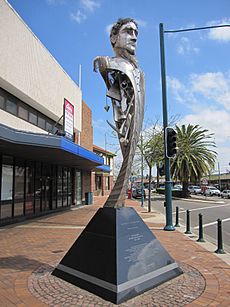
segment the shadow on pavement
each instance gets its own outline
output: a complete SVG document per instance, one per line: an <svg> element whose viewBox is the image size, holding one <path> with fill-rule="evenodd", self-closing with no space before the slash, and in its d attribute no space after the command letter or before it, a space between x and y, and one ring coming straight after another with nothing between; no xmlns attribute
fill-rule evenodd
<svg viewBox="0 0 230 307"><path fill-rule="evenodd" d="M44 264L44 263L41 262L33 259L28 258L25 256L21 255L17 255L17 256L8 257L4 257L0 258L0 268L8 268L17 270L22 271L29 271L34 269Z"/></svg>

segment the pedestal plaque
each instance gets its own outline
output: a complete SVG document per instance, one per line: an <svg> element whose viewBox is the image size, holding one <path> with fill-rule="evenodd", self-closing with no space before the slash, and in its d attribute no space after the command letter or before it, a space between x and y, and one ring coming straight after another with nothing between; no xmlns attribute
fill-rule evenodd
<svg viewBox="0 0 230 307"><path fill-rule="evenodd" d="M177 264L163 247L133 208L126 207L116 208L105 207L99 209L81 234L53 272L52 274L89 291L99 296L116 304L118 304L181 274L182 271Z"/></svg>

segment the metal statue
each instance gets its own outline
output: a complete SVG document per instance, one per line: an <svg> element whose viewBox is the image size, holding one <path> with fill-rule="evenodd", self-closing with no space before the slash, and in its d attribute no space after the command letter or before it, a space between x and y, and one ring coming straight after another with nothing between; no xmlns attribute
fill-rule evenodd
<svg viewBox="0 0 230 307"><path fill-rule="evenodd" d="M107 86L107 96L111 99L113 110L114 124L107 122L117 133L123 157L123 162L115 184L104 206L118 208L124 206L125 197L134 156L142 126L144 110L144 75L139 69L135 53L138 31L137 23L132 18L119 19L113 26L111 30L110 37L111 43L116 57L100 56L95 58L94 63L94 71L99 70ZM105 108L107 112L109 108L107 104Z"/></svg>

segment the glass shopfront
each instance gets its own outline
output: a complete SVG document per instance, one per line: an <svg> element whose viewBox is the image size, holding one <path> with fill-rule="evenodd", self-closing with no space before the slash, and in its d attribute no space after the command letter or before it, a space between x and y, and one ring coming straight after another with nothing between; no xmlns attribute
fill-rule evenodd
<svg viewBox="0 0 230 307"><path fill-rule="evenodd" d="M19 163L15 164L15 170L14 189L14 212L13 216L23 216L24 214L24 194L25 174L25 170L24 163L22 162L17 162Z"/></svg>
<svg viewBox="0 0 230 307"><path fill-rule="evenodd" d="M1 212L0 210L1 216L0 214L1 219L7 218L12 216L13 210L12 204L13 202L13 158L11 157L3 156L2 161L1 184Z"/></svg>
<svg viewBox="0 0 230 307"><path fill-rule="evenodd" d="M39 215L46 212L74 205L81 205L82 201L82 186L81 171L74 168L66 167L33 161L18 160L10 156L2 155L0 158L1 165L0 166L0 193L1 197L0 208L0 224L5 224L14 222L17 219Z"/></svg>

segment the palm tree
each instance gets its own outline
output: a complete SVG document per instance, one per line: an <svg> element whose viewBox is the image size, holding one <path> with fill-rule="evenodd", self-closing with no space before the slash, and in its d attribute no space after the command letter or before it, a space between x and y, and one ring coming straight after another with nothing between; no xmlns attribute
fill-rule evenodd
<svg viewBox="0 0 230 307"><path fill-rule="evenodd" d="M214 168L216 155L215 151L210 148L215 147L215 143L212 139L214 135L209 133L207 129L203 129L198 125L193 125L189 124L188 126L182 125L181 128L176 125L178 151L176 156L173 160L171 166L171 174L174 179L178 179L182 182L183 186L183 196L186 197L188 196L188 185L189 181L194 182L199 181L202 176L210 173L210 169Z"/></svg>

